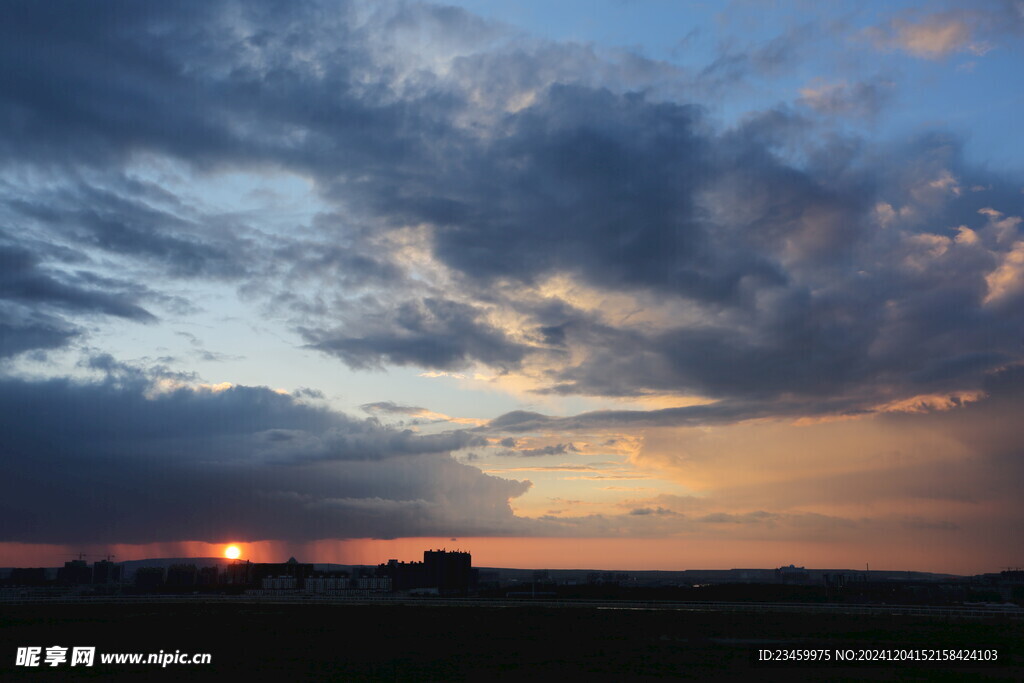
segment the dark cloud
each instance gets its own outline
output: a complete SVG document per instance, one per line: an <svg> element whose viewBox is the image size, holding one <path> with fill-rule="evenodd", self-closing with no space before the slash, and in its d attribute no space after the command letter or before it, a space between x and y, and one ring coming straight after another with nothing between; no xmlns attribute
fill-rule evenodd
<svg viewBox="0 0 1024 683"><path fill-rule="evenodd" d="M73 311L93 312L144 321L151 321L155 319L150 313L135 304L127 296L119 296L81 286L82 281L88 278L81 276L70 276L46 271L32 254L21 248L0 245L0 298L25 306L39 307L46 306Z"/></svg>
<svg viewBox="0 0 1024 683"><path fill-rule="evenodd" d="M428 412L427 409L421 407L400 405L390 401L377 402L364 404L359 407L364 411L371 414L376 413L407 415L415 416Z"/></svg>
<svg viewBox="0 0 1024 683"><path fill-rule="evenodd" d="M81 328L68 320L68 316L83 316L108 315L141 322L154 322L156 317L137 304L137 300L148 293L147 288L125 282L96 277L87 272L68 273L46 267L35 254L16 244L0 242L0 330L0 358L13 356L26 351L53 349L65 346L82 333Z"/></svg>
<svg viewBox="0 0 1024 683"><path fill-rule="evenodd" d="M633 508L628 514L636 516L659 515L674 515L679 514L669 509L660 506L655 508L646 507L644 508Z"/></svg>
<svg viewBox="0 0 1024 683"><path fill-rule="evenodd" d="M79 368L105 376L99 382L0 380L0 541L55 542L530 535L642 536L686 532L830 540L844 528L953 531L971 524L898 512L884 524L778 509L792 505L909 499L946 505L1010 500L1021 477L1019 364L1024 356L1024 275L1019 270L1021 179L966 163L961 140L937 131L897 143L856 138L830 117L878 117L893 92L882 79L808 87L802 98L721 125L714 118L729 90L800 63L818 27L802 26L760 44L722 45L711 63L691 71L620 51L531 41L457 9L413 3L354 8L347 2L40 3L12 1L0 28L0 358L65 347L106 318L151 323L157 306L180 311L199 304L162 293L226 283L291 326L306 345L357 369L401 364L449 371L481 362L499 373L524 374L542 394L632 397L700 395L715 402L654 410L606 410L559 418L520 409L495 418L483 429L424 434L318 408L322 394L305 388L290 396L259 387L200 388L195 374L158 367L147 373L99 354ZM874 417L895 430L914 418L961 444L971 457L937 467L929 460L878 471L829 474L710 493L702 502L628 501L618 515L533 520L515 517L508 504L531 484L496 478L466 464L494 439L513 456L569 456L573 430L719 425L760 418L859 416L920 394L935 394L956 407L939 415ZM876 44L935 58L1020 30L1011 2L930 15L904 15L876 29ZM205 205L236 191L227 172L300 178L317 192L319 215L271 220L259 206L229 216ZM570 464L532 469L610 480L652 476ZM427 415L425 408L380 401L362 406L374 416ZM194 355L208 361L225 359L194 339ZM1012 504L1000 528L1020 520ZM527 448L540 433L551 446Z"/></svg>
<svg viewBox="0 0 1024 683"><path fill-rule="evenodd" d="M417 203L406 203L415 217L438 225L434 252L444 261L472 277L529 279L550 272L574 272L609 285L670 287L697 296L710 296L728 287L729 272L720 277L701 227L693 219L693 194L708 172L706 141L696 131L700 114L694 107L647 103L639 96L617 97L610 92L570 86L555 86L537 104L509 118L503 138L470 158L464 177L445 179L451 196L446 207L423 211Z"/></svg>
<svg viewBox="0 0 1024 683"><path fill-rule="evenodd" d="M760 400L723 400L706 404L649 410L598 410L565 417L556 417L534 412L514 411L497 417L476 431L523 433L542 430L547 432L628 428L730 424L754 419L778 417L785 418L837 416L859 417L888 411L885 406L866 407L859 397L822 397L810 405L800 397L768 402ZM953 406L968 407L966 421L978 419L985 405L994 410L1019 396L1022 385L1022 364L1012 364L982 374L979 390L991 400L978 404L964 400L958 393L935 394ZM970 372L992 366L991 359L964 359ZM993 421L998 424L1006 415L1001 411L993 413ZM516 443L514 438L508 437L500 443L509 447L505 442ZM944 414L943 421L953 420L955 414ZM931 410L926 403L921 403L922 409ZM887 416L887 419L916 419ZM616 440L609 440L606 445L614 444Z"/></svg>
<svg viewBox="0 0 1024 683"><path fill-rule="evenodd" d="M1020 447L1012 419L1021 409L1021 374L1018 367L990 375L985 384L988 398L939 415L885 415L894 425L926 422L968 445L972 457L940 464L926 460L888 469L883 481L874 470L802 476L796 480L709 491L705 498L662 497L628 504L621 515L525 520L511 515L507 498L524 493L528 484L489 477L448 457L449 450L482 442L458 432L426 437L302 404L265 388L239 387L223 390L171 388L194 377L170 373L148 374L107 356L95 356L89 366L107 375L101 383L2 381L0 403L5 439L0 452L11 475L2 491L0 530L7 540L99 542L247 538L299 540L339 537L392 537L446 533L502 535L517 534L608 536L637 536L700 531L700 527L765 530L773 538L800 539L846 530L903 528L949 532L966 527L949 520L904 515L855 519L771 510L767 505L846 503L912 499L975 505L986 500L1015 500L1012 473L1020 470ZM617 416L591 414L589 428L657 422L659 415L623 412ZM569 421L548 420L543 430L569 428ZM537 417L521 413L507 422L522 425ZM558 467L567 471L593 470L589 465Z"/></svg>
<svg viewBox="0 0 1024 683"><path fill-rule="evenodd" d="M0 81L0 116L6 133L0 142L8 159L27 159L37 163L76 162L96 166L122 163L133 151L148 150L171 154L204 165L217 165L229 158L259 159L266 148L285 147L279 128L261 126L262 144L252 134L252 115L244 116L240 105L263 105L263 116L273 121L282 99L268 97L264 84L277 83L276 93L285 98L288 87L303 88L298 81L290 86L283 70L302 61L289 55L309 31L296 23L312 6L294 7L272 2L253 4L185 2L163 7L148 7L117 1L91 12L73 2L57 2L41 8L28 1L10 4L0 38L2 60L9 65ZM336 3L335 15L345 15L346 4Z"/></svg>
<svg viewBox="0 0 1024 683"><path fill-rule="evenodd" d="M563 455L577 452L576 447L571 443L562 443L554 445L535 448L523 449L517 449L515 439L507 438L500 441L501 445L513 450L502 451L501 455L520 457L534 457L554 455Z"/></svg>
<svg viewBox="0 0 1024 683"><path fill-rule="evenodd" d="M465 304L432 298L406 303L390 313L385 323L377 330L362 329L360 336L352 336L348 327L338 330L322 330L304 328L300 330L310 347L341 358L350 366L360 368L379 366L383 364L406 365L444 369L460 368L475 359L499 367L515 367L526 353L526 347L511 340L499 330L485 321L481 310Z"/></svg>
<svg viewBox="0 0 1024 683"><path fill-rule="evenodd" d="M587 351L578 363L553 370L547 392L629 396L668 392L750 400L787 396L862 395L867 402L888 395L976 386L983 373L1021 357L1015 342L1023 320L985 304L986 278L1007 246L973 250L961 243L935 263L918 263L914 251L928 239L950 240L951 222L962 213L965 225L979 226L978 211L994 198L970 197L942 179L977 174L957 158L937 156L951 141L925 138L900 150L904 158L875 158L861 145L840 140L823 144L806 140L807 122L782 110L758 116L719 136L709 132L697 109L579 86L559 85L540 93L531 107L505 117L500 136L482 145L461 141L453 151L463 161L394 195L386 192L375 201L372 184L362 199L370 213L403 223L434 225L432 254L465 278L463 294L506 280L530 286L551 275L569 275L603 291L618 290L704 308L699 323L653 330L625 325L591 325L550 316L538 322L534 344L510 346L507 337L487 333L487 353L472 341L482 337L463 315L437 318L435 325L409 324L395 315L373 335L338 338L306 327L310 342L357 367L370 360L449 369L473 360L508 368L574 343ZM895 232L878 211L888 205L917 218ZM521 313L533 313L513 296L479 295ZM919 219L941 213L948 227L939 229ZM805 160L795 164L788 149L796 147ZM1000 197L1013 185L1004 178Z"/></svg>
<svg viewBox="0 0 1024 683"><path fill-rule="evenodd" d="M120 179L121 193L81 183L50 196L44 194L33 199L12 199L7 204L19 218L45 224L60 234L72 234L83 247L94 247L110 253L137 257L157 264L171 276L186 277L198 275L219 276L237 276L243 273L243 242L231 238L222 228L220 239L199 238L190 233L200 232L204 226L197 225L171 212L158 209L145 201L149 197L128 195L129 190L139 191L140 182L126 182Z"/></svg>
<svg viewBox="0 0 1024 683"><path fill-rule="evenodd" d="M4 302L0 302L0 358L11 357L26 351L62 348L79 334L79 330L60 318L44 314Z"/></svg>
<svg viewBox="0 0 1024 683"><path fill-rule="evenodd" d="M517 410L505 414L493 419L489 423L489 427L498 428L516 427L522 425L530 425L547 422L550 418L539 413L534 412Z"/></svg>
<svg viewBox="0 0 1024 683"><path fill-rule="evenodd" d="M347 290L354 290L367 287L381 287L400 281L402 277L401 269L383 259L374 257L356 248L336 244L327 239L321 242L312 242L308 240L289 239L274 244L269 262L265 267L282 271L281 275L286 289L275 294L282 303L293 301L302 304L304 299L291 293L304 287L341 287ZM319 217L316 222L327 222L325 218ZM330 235L331 230L325 227L325 231Z"/></svg>
<svg viewBox="0 0 1024 683"><path fill-rule="evenodd" d="M625 427L688 426L726 424L767 417L793 417L835 414L856 415L866 413L854 399L823 399L812 407L802 400L779 401L775 402L723 400L715 403L650 410L599 410L566 417L556 417L525 411L514 411L495 418L478 430L520 433L542 430L589 430Z"/></svg>
<svg viewBox="0 0 1024 683"><path fill-rule="evenodd" d="M297 398L302 399L324 399L325 395L322 391L306 387L301 387L294 391L292 395Z"/></svg>
<svg viewBox="0 0 1024 683"><path fill-rule="evenodd" d="M699 522L714 524L754 524L769 523L779 518L779 515L762 511L741 514L717 513L706 515L696 519Z"/></svg>
<svg viewBox="0 0 1024 683"><path fill-rule="evenodd" d="M525 492L530 483L495 478L453 460L447 452L478 441L462 433L420 436L306 405L264 388L236 386L222 391L183 388L154 394L153 382L106 357L94 364L112 371L103 383L1 381L0 400L4 438L0 449L5 465L0 533L5 541L48 542L148 542L164 540L285 539L506 534L517 528L507 500Z"/></svg>
<svg viewBox="0 0 1024 683"><path fill-rule="evenodd" d="M921 393L977 388L985 373L1021 359L1022 311L1012 255L1020 230L979 211L1019 215L1019 180L965 163L958 139L932 134L895 146L838 135L804 108L779 105L722 128L689 93L650 87L681 71L646 59L598 54L588 46L530 43L455 8L387 6L359 19L347 3L178 3L163 7L114 2L93 13L73 3L13 3L0 30L0 147L5 165L50 175L48 184L5 182L4 215L43 235L177 278L227 278L284 313L307 345L358 369L402 364L448 371L481 362L500 372L528 374L546 393L618 396L701 394L721 401L673 415L682 420L832 409L850 412ZM329 211L301 230L268 230L218 216L125 169L170 160L204 183L223 170L287 172L311 179ZM22 244L28 265L4 285L4 295L27 309L4 324L21 338L10 349L55 347L75 328L48 324L65 308L145 320L131 293L43 267L54 258ZM779 39L747 47L726 46L695 81L726 83L793 64L813 28L798 27ZM848 85L802 102L828 113L871 114L885 99L881 82ZM611 293L631 299L634 308L620 315L539 291L554 277L599 297ZM943 22L985 22L959 10L918 24L921 40L940 37ZM909 23L892 28L895 38L918 35Z"/></svg>

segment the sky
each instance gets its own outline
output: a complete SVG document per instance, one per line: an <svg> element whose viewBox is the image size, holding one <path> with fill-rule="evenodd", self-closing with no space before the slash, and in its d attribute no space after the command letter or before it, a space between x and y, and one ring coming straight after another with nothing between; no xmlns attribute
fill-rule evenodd
<svg viewBox="0 0 1024 683"><path fill-rule="evenodd" d="M119 559L219 555L232 542L250 559L374 564L434 547L469 550L478 566L640 570L796 566L981 573L1024 564L1024 444L1018 422L1024 405L1024 68L1024 2L690 2L609 0L416 2L37 2L8 0L0 30L0 550L1 566L56 566L80 552Z"/></svg>

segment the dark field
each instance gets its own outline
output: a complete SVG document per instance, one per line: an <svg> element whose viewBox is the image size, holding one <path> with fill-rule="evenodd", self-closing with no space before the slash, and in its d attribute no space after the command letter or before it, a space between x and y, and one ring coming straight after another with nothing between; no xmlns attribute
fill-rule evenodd
<svg viewBox="0 0 1024 683"><path fill-rule="evenodd" d="M496 606L180 604L116 605L21 605L0 607L0 680L99 679L334 681L578 680L737 679L756 680L1024 680L1024 623L1009 621L974 621L892 616L613 610L578 607ZM750 660L758 648L997 648L1000 661L983 665L888 663L818 667L757 665ZM14 667L17 646L97 646L95 667ZM102 665L98 656L105 652L159 652L212 652L210 665Z"/></svg>

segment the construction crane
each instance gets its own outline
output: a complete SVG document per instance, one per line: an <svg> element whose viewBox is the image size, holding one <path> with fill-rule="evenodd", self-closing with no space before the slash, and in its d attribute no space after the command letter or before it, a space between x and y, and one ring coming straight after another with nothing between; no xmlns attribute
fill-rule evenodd
<svg viewBox="0 0 1024 683"><path fill-rule="evenodd" d="M81 552L73 555L64 556L69 557L82 561L86 558L101 558L107 561L112 561L116 556L113 554L100 555Z"/></svg>

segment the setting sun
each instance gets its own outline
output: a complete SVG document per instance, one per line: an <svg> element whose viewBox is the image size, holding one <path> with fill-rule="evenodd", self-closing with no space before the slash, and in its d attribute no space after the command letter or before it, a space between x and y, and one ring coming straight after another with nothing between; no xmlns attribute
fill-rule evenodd
<svg viewBox="0 0 1024 683"><path fill-rule="evenodd" d="M231 559L235 559L239 558L240 554L240 550L236 545L231 545L226 548L225 553L225 557Z"/></svg>

